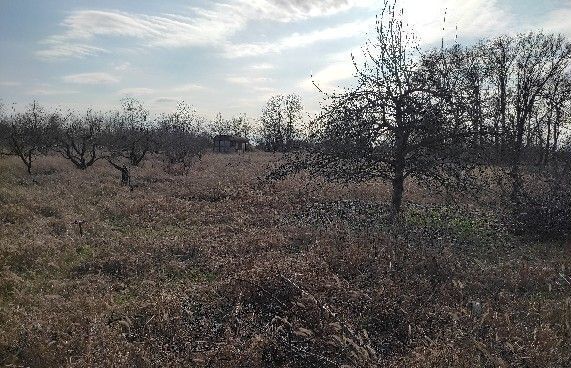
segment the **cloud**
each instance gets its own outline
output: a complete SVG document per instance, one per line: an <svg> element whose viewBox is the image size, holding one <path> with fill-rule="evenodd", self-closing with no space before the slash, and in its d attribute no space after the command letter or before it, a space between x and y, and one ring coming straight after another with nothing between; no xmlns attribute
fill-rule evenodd
<svg viewBox="0 0 571 368"><path fill-rule="evenodd" d="M250 85L270 82L273 80L272 79L265 77L243 76L228 76L224 79L228 82L233 84L244 85Z"/></svg>
<svg viewBox="0 0 571 368"><path fill-rule="evenodd" d="M358 36L364 36L367 30L370 30L374 24L373 18L366 20L360 20L306 33L295 33L273 42L227 45L226 57L237 57L256 56L271 53L279 53L289 49L304 47L320 42L331 41Z"/></svg>
<svg viewBox="0 0 571 368"><path fill-rule="evenodd" d="M123 95L136 96L140 96L152 94L156 91L154 90L149 88L145 88L139 87L140 88L134 87L136 88L125 88L118 91L117 94Z"/></svg>
<svg viewBox="0 0 571 368"><path fill-rule="evenodd" d="M317 90L316 85L322 90L338 89L338 82L350 79L354 75L355 71L353 65L349 62L344 62L340 61L330 64L316 73L310 78L308 78L299 83L299 87L310 92L316 92Z"/></svg>
<svg viewBox="0 0 571 368"><path fill-rule="evenodd" d="M400 0L399 5L404 11L404 17L407 23L412 25L412 29L422 43L429 44L441 40L443 36L446 41L456 37L465 38L478 38L507 32L514 28L515 20L512 14L506 10L499 0L433 0L429 2L421 0Z"/></svg>
<svg viewBox="0 0 571 368"><path fill-rule="evenodd" d="M373 0L324 0L320 1L282 0L229 0L225 2L217 2L205 8L190 7L187 15L171 14L151 15L114 11L92 10L79 10L71 12L62 22L63 32L52 36L42 42L48 46L36 52L37 57L51 59L82 58L107 51L92 44L99 37L119 37L139 40L139 46L150 47L185 47L208 46L220 47L228 43L231 37L247 26L249 22L262 20L286 23L310 18L330 15L356 7L370 6Z"/></svg>
<svg viewBox="0 0 571 368"><path fill-rule="evenodd" d="M52 41L44 43L49 44L48 48L37 51L35 55L41 59L51 60L71 58L81 58L107 52L104 49L90 45L71 42L58 41L52 40Z"/></svg>
<svg viewBox="0 0 571 368"><path fill-rule="evenodd" d="M154 103L163 104L170 104L175 103L179 101L180 100L176 98L166 97L161 97L154 100Z"/></svg>
<svg viewBox="0 0 571 368"><path fill-rule="evenodd" d="M64 33L50 37L43 43L49 45L45 49L38 51L36 55L43 58L79 58L104 52L104 50L86 43L93 42L99 37L116 37L134 39L138 40L140 46L153 47L181 47L202 46L220 43L243 26L242 20L233 18L231 13L211 12L197 9L195 17L184 17L176 15L170 15L154 16L113 11L87 10L73 11L61 24L64 29Z"/></svg>
<svg viewBox="0 0 571 368"><path fill-rule="evenodd" d="M262 63L258 64L254 64L249 66L249 69L254 70L259 70L257 71L266 70L270 70L275 68L273 64L267 63Z"/></svg>
<svg viewBox="0 0 571 368"><path fill-rule="evenodd" d="M185 84L181 85L175 86L169 89L170 91L177 92L188 92L204 90L205 88L206 87L196 84Z"/></svg>
<svg viewBox="0 0 571 368"><path fill-rule="evenodd" d="M357 7L373 7L377 1L373 0L241 0L234 3L245 12L249 13L250 17L256 17L260 19L265 19L282 22L289 22L302 20L310 18L328 16Z"/></svg>
<svg viewBox="0 0 571 368"><path fill-rule="evenodd" d="M100 85L101 84L111 84L119 82L119 79L107 73L82 73L80 74L76 74L70 75L63 77L63 81L67 83L82 84Z"/></svg>
<svg viewBox="0 0 571 368"><path fill-rule="evenodd" d="M513 17L502 8L497 0L434 0L429 2L422 0L402 0L398 3L404 10L405 21L410 25L409 29L417 36L422 46L430 46L444 37L445 42L457 36L467 38L479 38L505 32L513 28ZM313 81L323 90L334 90L345 81L350 80L356 71L349 55L353 54L359 65L363 60L363 54L359 47L357 46L345 51L333 53L325 57L323 64L311 78L307 78L299 82L298 86L305 91L312 92L317 91ZM370 27L366 29L375 31ZM375 36L369 34L369 38Z"/></svg>
<svg viewBox="0 0 571 368"><path fill-rule="evenodd" d="M114 70L123 72L129 70L131 67L131 63L129 62L122 62L124 63L115 64L113 68Z"/></svg>
<svg viewBox="0 0 571 368"><path fill-rule="evenodd" d="M163 88L157 89L142 87L129 87L121 89L115 93L119 94L117 95L135 96L162 95L167 95L173 93L177 93L186 94L192 92L205 90L206 88L200 85L196 84L183 84L181 85L176 85L169 88ZM178 101L178 98L164 97L159 97L154 100L155 103L165 103L169 102Z"/></svg>
<svg viewBox="0 0 571 368"><path fill-rule="evenodd" d="M2 81L4 82L0 82L0 86L7 87L16 87L21 86L21 83L16 81Z"/></svg>
<svg viewBox="0 0 571 368"><path fill-rule="evenodd" d="M44 96L61 95L65 95L74 94L78 93L78 91L70 90L61 90L49 88L50 89L44 88L38 88L26 92L26 94L34 96Z"/></svg>

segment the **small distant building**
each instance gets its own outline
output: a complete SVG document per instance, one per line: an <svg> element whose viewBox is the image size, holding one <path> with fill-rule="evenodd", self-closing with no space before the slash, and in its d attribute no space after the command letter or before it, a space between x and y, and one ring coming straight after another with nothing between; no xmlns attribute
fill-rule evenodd
<svg viewBox="0 0 571 368"><path fill-rule="evenodd" d="M248 144L249 140L245 138L229 135L218 135L213 138L214 142L214 152L229 153L244 153L247 149Z"/></svg>

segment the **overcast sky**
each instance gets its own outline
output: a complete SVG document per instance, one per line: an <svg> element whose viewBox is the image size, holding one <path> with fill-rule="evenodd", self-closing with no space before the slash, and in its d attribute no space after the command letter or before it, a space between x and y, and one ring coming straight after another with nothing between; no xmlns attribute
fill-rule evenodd
<svg viewBox="0 0 571 368"><path fill-rule="evenodd" d="M352 72L350 53L358 50L374 29L374 18L381 8L381 0L136 0L72 0L0 0L0 100L22 106L35 99L45 105L84 109L89 107L104 110L117 106L121 97L127 95L139 97L155 112L169 111L181 99L193 105L205 115L212 116L219 111L228 116L243 112L257 117L267 97L279 93L299 93L303 98L308 110L315 111L321 95L311 83L311 77L325 89L347 82ZM408 18L425 44L436 44L443 37L452 44L456 31L461 40L467 42L498 34L541 29L571 35L571 0L401 0ZM447 9L447 19L444 33L442 19Z"/></svg>

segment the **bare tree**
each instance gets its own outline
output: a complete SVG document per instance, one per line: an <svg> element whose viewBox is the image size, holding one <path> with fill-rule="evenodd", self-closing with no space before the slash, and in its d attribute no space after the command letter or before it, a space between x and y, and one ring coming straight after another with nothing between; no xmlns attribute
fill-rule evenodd
<svg viewBox="0 0 571 368"><path fill-rule="evenodd" d="M488 143L489 133L490 129L486 126L487 110L487 100L489 84L487 83L490 77L490 70L486 62L487 56L484 44L481 42L476 45L468 48L461 52L460 66L463 78L463 85L455 93L465 93L466 110L468 118L472 126L473 133L473 145L478 147Z"/></svg>
<svg viewBox="0 0 571 368"><path fill-rule="evenodd" d="M410 177L417 177L420 182L435 181L445 185L451 183L453 178L458 177L464 165L464 142L471 134L465 114L464 103L455 93L461 79L443 49L423 53L419 48L414 34L406 29L401 18L402 12L396 9L395 5L385 1L385 5L377 20L376 37L368 42L362 50L366 60L361 64L355 63L356 86L341 92L326 95L329 103L314 123L312 137L314 145L310 153L285 166L296 170L305 169L332 179L355 181L381 178L392 183L391 217L395 220L401 208L405 181Z"/></svg>
<svg viewBox="0 0 571 368"><path fill-rule="evenodd" d="M215 118L212 122L210 128L211 132L212 130L213 135L231 135L231 130L230 120L224 118L222 114L218 113Z"/></svg>
<svg viewBox="0 0 571 368"><path fill-rule="evenodd" d="M252 126L246 114L243 114L235 116L230 119L225 119L222 114L218 113L215 119L211 124L210 129L214 135L230 135L237 136L245 138L250 138Z"/></svg>
<svg viewBox="0 0 571 368"><path fill-rule="evenodd" d="M300 97L294 94L286 95L277 95L270 98L267 102L262 112L261 120L261 134L262 144L266 150L275 152L278 151L286 152L292 149L298 136L298 126L301 122L303 109Z"/></svg>
<svg viewBox="0 0 571 368"><path fill-rule="evenodd" d="M514 110L513 128L514 134L511 144L512 152L510 176L513 182L511 196L513 202L517 204L523 190L523 180L520 169L526 133L530 124L538 99L546 89L549 82L563 73L571 60L571 45L561 36L530 33L526 35L521 35L518 39L518 46L519 52L516 60L515 75Z"/></svg>
<svg viewBox="0 0 571 368"><path fill-rule="evenodd" d="M25 112L21 113L15 113L10 117L5 119L4 130L6 131L5 142L7 149L4 154L17 156L25 164L28 173L31 173L32 164L39 154L47 152L53 143L53 132L56 131L59 123L59 116L56 114L50 114L35 101L30 104Z"/></svg>
<svg viewBox="0 0 571 368"><path fill-rule="evenodd" d="M65 158L71 161L79 169L84 170L100 159L104 158L102 150L103 146L101 139L103 117L99 114L89 110L84 117L74 116L70 116L68 122L62 129L55 150Z"/></svg>
<svg viewBox="0 0 571 368"><path fill-rule="evenodd" d="M201 158L203 153L207 150L210 145L210 141L207 135L203 130L203 121L192 107L184 102L180 102L177 106L176 111L161 117L159 123L158 139L161 149L165 156L170 167L177 164L181 164L185 170L196 160Z"/></svg>
<svg viewBox="0 0 571 368"><path fill-rule="evenodd" d="M510 84L510 79L517 54L516 44L514 38L509 36L502 36L488 42L487 41L484 47L486 66L490 74L490 84L495 91L492 92L492 108L494 140L497 155L501 156L505 153L509 135L511 134L511 130L508 124L509 110L508 110L511 91Z"/></svg>
<svg viewBox="0 0 571 368"><path fill-rule="evenodd" d="M121 99L122 110L110 116L109 126L111 140L108 144L114 156L120 156L127 159L131 165L137 166L142 162L146 155L152 148L152 130L148 118L149 112L143 105L141 101L130 97Z"/></svg>
<svg viewBox="0 0 571 368"><path fill-rule="evenodd" d="M541 151L540 162L541 166L547 166L560 147L560 138L562 130L565 127L566 119L569 115L571 100L571 73L566 73L555 77L547 83L546 90L541 94L540 111L535 115L542 117L536 122L538 123L536 128Z"/></svg>
<svg viewBox="0 0 571 368"><path fill-rule="evenodd" d="M9 130L10 132L9 125L9 120L5 110L5 106L4 102L0 99L0 156L7 155L8 150L8 146Z"/></svg>

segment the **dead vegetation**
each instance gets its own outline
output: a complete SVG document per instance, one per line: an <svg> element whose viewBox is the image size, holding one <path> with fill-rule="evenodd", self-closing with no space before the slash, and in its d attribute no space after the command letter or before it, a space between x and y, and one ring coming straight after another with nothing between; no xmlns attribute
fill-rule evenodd
<svg viewBox="0 0 571 368"><path fill-rule="evenodd" d="M130 171L138 186L133 192L119 184L115 170L101 161L86 171L74 169L66 160L52 156L37 160L37 173L29 177L13 158L0 160L0 364L7 366L55 367L162 366L235 367L509 367L559 367L571 365L571 245L511 235L491 211L468 203L445 203L444 198L410 185L402 221L397 227L385 221L390 192L380 183L341 186L297 175L280 182L261 181L276 155L252 153L241 156L207 155L186 175L168 175L155 157Z"/></svg>

